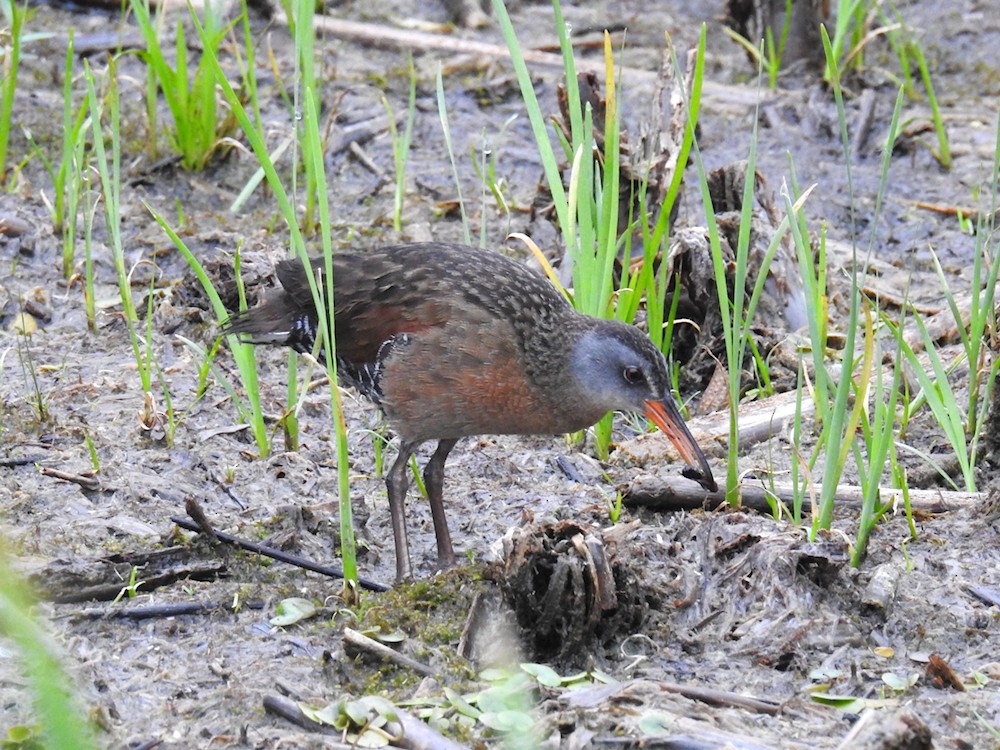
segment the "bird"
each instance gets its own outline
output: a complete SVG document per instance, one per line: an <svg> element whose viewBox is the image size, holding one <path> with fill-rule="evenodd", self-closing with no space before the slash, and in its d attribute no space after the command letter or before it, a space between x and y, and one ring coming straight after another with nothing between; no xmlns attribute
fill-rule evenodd
<svg viewBox="0 0 1000 750"><path fill-rule="evenodd" d="M645 333L624 322L600 319L577 311L546 277L502 253L456 244L433 242L396 245L363 252L333 253L334 330L338 377L376 403L399 438L398 456L386 477L398 582L413 578L405 519L409 459L422 442L438 441L423 473L434 526L439 565L452 567L455 556L444 508L443 491L446 458L462 437L490 434L569 434L589 427L611 411L644 413L671 441L691 468L683 472L710 492L718 491L711 467L673 401L665 358ZM222 329L248 343L287 346L305 354L314 350L319 321L304 264L296 258L276 263L277 287L257 306L231 316ZM322 275L324 259L310 258L313 270Z"/></svg>

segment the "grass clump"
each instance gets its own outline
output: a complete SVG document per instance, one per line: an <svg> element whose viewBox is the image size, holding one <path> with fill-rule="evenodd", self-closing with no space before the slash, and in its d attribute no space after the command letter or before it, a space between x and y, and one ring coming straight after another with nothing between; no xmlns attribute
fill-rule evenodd
<svg viewBox="0 0 1000 750"><path fill-rule="evenodd" d="M793 223L792 230L809 299L810 331L819 440L807 467L812 472L821 453L824 457L818 504L813 515L812 536L831 527L838 483L852 456L864 494L851 563L860 565L873 527L892 507L882 496L882 481L885 474L907 499L906 474L896 457L899 449L908 448L901 438L916 410L926 406L953 450L964 490L976 491L975 464L976 450L987 401L982 394L991 392L999 368L986 343L996 332L995 288L1000 272L1000 257L991 227L980 221L976 232L969 313L965 318L932 250L932 259L962 342L958 355L948 361L930 335L921 314L907 304L902 321L895 322L861 291L859 276L867 268L875 247L875 229L870 234L866 256L862 259L854 239L850 277L849 308L843 352L837 371L826 365L825 276L813 268L803 223ZM892 148L898 133L905 90L900 86L883 150L882 166L872 225L876 227L888 187ZM837 61L830 39L823 28L823 38L837 106L849 193L853 194L848 139ZM996 180L1000 171L1000 144L993 163L990 217L997 206ZM969 376L964 391L949 378L963 364L968 366ZM889 338L895 351L891 371L885 371L883 339ZM903 386L904 365L920 388L913 398ZM917 336L906 335L908 321ZM958 490L954 482L942 471L942 476Z"/></svg>
<svg viewBox="0 0 1000 750"><path fill-rule="evenodd" d="M416 112L416 72L411 54L409 58L409 95L406 122L402 134L398 130L395 115L387 98L383 96L382 101L387 113L390 133L392 139L395 170L395 186L393 204L393 227L396 232L402 231L402 215L406 183L406 170L411 145Z"/></svg>
<svg viewBox="0 0 1000 750"><path fill-rule="evenodd" d="M93 137L93 157L99 177L99 183L104 209L105 227L115 269L122 311L143 391L143 408L140 414L140 422L149 429L158 422L159 416L152 393L152 375L154 368L154 356L150 341L151 331L148 327L145 341L140 337L137 327L138 318L131 291L131 271L126 267L124 246L121 233L121 213L120 208L121 188L120 113L117 83L117 68L114 58L110 58L107 70L107 91L103 98L98 98L95 77L88 62L85 67L85 77L87 89L87 104ZM108 132L111 146L110 159L105 144L105 133L102 120L106 112L108 117ZM107 111L101 102L106 101Z"/></svg>
<svg viewBox="0 0 1000 750"><path fill-rule="evenodd" d="M168 60L159 40L165 33L166 13L160 10L154 18L150 11L149 0L130 0L130 6L147 46L141 54L148 67L147 90L147 115L151 131L150 144L155 150L157 113L157 91L162 93L172 116L172 127L169 131L171 143L186 170L201 170L212 156L236 131L236 119L218 99L214 77L207 61L209 57L203 53L192 74L189 70L187 44L183 24L178 22L174 34L173 66ZM200 36L202 44L216 53L234 24L242 20L245 25L249 23L244 2L241 17L226 25L222 19L223 4L211 2L204 5ZM248 64L244 69L245 90L256 93L252 67Z"/></svg>
<svg viewBox="0 0 1000 750"><path fill-rule="evenodd" d="M848 460L852 454L867 492L855 551L860 554L870 532L881 513L877 510L879 483L894 436L895 391L890 395L891 411L883 402L882 377L877 378L875 413L869 423L867 410L873 365L881 367L875 360L875 336L870 312L864 302L859 281L862 265L857 246L852 202L851 222L852 262L850 271L849 312L845 327L845 342L838 375L834 376L827 368L824 356L826 351L825 296L819 295L826 285L812 269L808 240L803 233L804 223L793 222L792 232L806 289L810 291L807 302L816 387L817 423L821 432L809 464L811 472L822 452L824 460L818 503L813 512L811 538L831 527L838 485ZM850 150L837 60L829 37L823 27L822 35L838 111L848 190L853 195ZM901 104L901 95L897 99L887 147L883 153L882 173L874 213L879 216L888 182L889 162ZM863 422L867 466L856 442L857 429ZM863 337L860 359L855 348L859 328ZM874 230L870 238L868 252L870 258L875 239ZM822 311L825 320L819 321L817 310ZM784 200L789 205L790 197L786 194Z"/></svg>
<svg viewBox="0 0 1000 750"><path fill-rule="evenodd" d="M620 196L623 190L619 148L621 137L620 93L610 35L604 37L604 112L594 112L590 102L581 100L573 49L558 0L553 1L554 20L564 63L568 117L567 132L553 131L562 148L561 158L556 153L516 36L502 0L493 0L493 6L509 49L564 242L563 270L571 269L572 293L563 290L576 309L594 316L632 322L644 302L651 339L664 350L670 348L671 308L666 305L667 263L656 263L656 257L667 257L668 220L681 185L683 169L676 169L663 198L651 209L646 206L649 174L628 188L630 207L625 225L620 226ZM704 67L705 39L703 28L695 64L692 93L686 114L690 127L684 133L676 163L685 164L691 149L700 102L701 83ZM607 416L594 428L596 454L606 459L611 439L612 415ZM568 184L564 186L560 163L562 158L571 165ZM623 257L637 262L622 264L625 268L616 281L615 263ZM598 134L593 126L603 118L603 130ZM632 248L635 242L641 242L641 253Z"/></svg>

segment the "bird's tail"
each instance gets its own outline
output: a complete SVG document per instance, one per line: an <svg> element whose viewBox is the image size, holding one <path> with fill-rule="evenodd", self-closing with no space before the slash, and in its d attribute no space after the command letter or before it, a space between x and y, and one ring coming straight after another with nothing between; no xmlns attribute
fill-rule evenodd
<svg viewBox="0 0 1000 750"><path fill-rule="evenodd" d="M285 295L279 294L257 307L237 313L222 325L222 333L238 335L245 343L270 345L289 346L301 352L311 352L316 339L316 321L314 316L289 304Z"/></svg>

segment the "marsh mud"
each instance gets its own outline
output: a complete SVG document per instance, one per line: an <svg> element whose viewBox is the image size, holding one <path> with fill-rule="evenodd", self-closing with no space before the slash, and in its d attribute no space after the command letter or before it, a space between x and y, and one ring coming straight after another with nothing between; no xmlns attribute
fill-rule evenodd
<svg viewBox="0 0 1000 750"><path fill-rule="evenodd" d="M215 528L325 564L338 563L337 472L327 387L314 370L299 411L301 445L286 452L279 427L287 369L281 352L259 351L260 383L275 450L261 459L221 381L236 374L224 346L199 399L201 357L183 339L210 347L218 331L184 261L145 207L166 216L201 261L221 270L240 246L248 281L266 279L288 244L271 192L258 187L236 214L229 209L255 171L255 161L234 147L195 173L172 163L163 133L155 156L147 149L144 67L134 54L117 62L122 105L122 229L134 296L144 318L152 294L151 342L171 403L154 387L155 411L175 410L176 431L139 422L145 405L99 211L92 244L98 313L96 331L88 331L80 280L63 276L61 236L51 226L52 181L41 154L56 162L61 144L64 50L70 27L79 42L137 33L113 11L37 3L27 30L51 32L26 42L22 55L8 164L19 168L0 198L0 507L12 563L44 593L38 608L105 748L337 747L338 735L297 726L264 705L281 695L315 705L366 694L444 701L446 686L468 693L483 686L457 646L479 638L468 654L509 664L544 659L563 676L589 669L613 679L574 689L539 686L527 703L544 747L997 748L1000 717L1000 558L989 441L979 477L984 503L916 515L914 539L901 511L878 525L862 566L849 566L854 513L836 518L832 532L811 542L805 529L745 510L662 513L626 506L614 525L608 515L618 490L641 471L672 477L681 469L663 457L638 468L625 459L599 464L590 445L570 446L560 437L465 439L449 458L446 497L455 546L468 557L455 571L436 572L430 510L412 492L407 512L418 581L386 592L363 592L360 608L342 604L340 581L202 539L171 522L194 499ZM1000 98L1000 16L991 0L896 5L927 55L955 161L949 171L937 164L926 100L904 100L905 135L892 154L885 197L876 215L882 147L896 97L897 61L881 40L869 45L863 74L847 79L847 125L869 124L869 138L855 140L847 178L834 99L812 71L793 72L762 91L746 53L722 33L723 2L587 3L563 7L584 59L600 62L600 30L611 27L622 62L623 121L634 132L646 110L666 30L679 51L689 48L707 23L706 97L699 124L699 147L709 170L746 158L759 100L758 171L775 201L794 175L800 190L816 185L804 206L811 232L824 226L831 259L831 328L843 331L843 283L856 237L872 292L934 313L946 305L932 250L957 296L971 295L974 241L950 209L987 206ZM434 95L440 65L461 186L473 226L485 224L490 245L501 247L508 232L528 232L546 250L556 247L556 229L532 207L542 172L509 62L487 56L363 43L330 34L318 41L334 245L340 249L423 239L464 239ZM382 424L373 405L346 391L351 487L363 576L389 583L394 570L388 508L374 448ZM282 91L295 73L288 30L252 10L264 131L272 150L289 138L293 124ZM503 585L538 585L527 611L504 616L492 582L504 573L487 566L511 530L540 529L517 553L549 573L543 582L520 570ZM401 233L392 230L393 150L383 97L397 117L407 109L409 52L418 72L416 115ZM336 18L430 33L450 18L444 5L404 1L328 7ZM0 680L1 729L34 722L27 680L6 645ZM907 427L907 468L929 488L936 485L921 456L947 456L947 440L924 412ZM430 667L430 678L344 646L347 627L403 636L394 647ZM524 46L555 43L549 5L520 3L510 11ZM740 467L787 469L793 451L787 434L751 448ZM279 600L303 596L320 607L316 616L281 628L270 624ZM694 172L689 168L675 230L705 225ZM442 708L451 723L440 730L472 748L501 744L483 723L466 726ZM510 209L503 212L475 175L486 149ZM555 70L531 68L544 112L557 113ZM495 18L479 28L450 28L454 38L502 45ZM820 690L861 700L839 708L813 701ZM639 426L619 417L614 439L631 440ZM564 616L532 626L531 607ZM82 62L73 80L74 102L83 102ZM609 614L607 584L627 612ZM106 57L98 51L88 59L102 75ZM723 452L715 445L711 459L721 477Z"/></svg>

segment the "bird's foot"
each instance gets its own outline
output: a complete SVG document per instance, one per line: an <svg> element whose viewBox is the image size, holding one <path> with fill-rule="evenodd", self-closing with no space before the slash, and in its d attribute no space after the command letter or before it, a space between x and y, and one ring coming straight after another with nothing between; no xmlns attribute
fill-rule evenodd
<svg viewBox="0 0 1000 750"><path fill-rule="evenodd" d="M449 554L442 554L439 552L435 569L437 571L443 571L455 567L456 563L456 557L453 550L449 550Z"/></svg>

